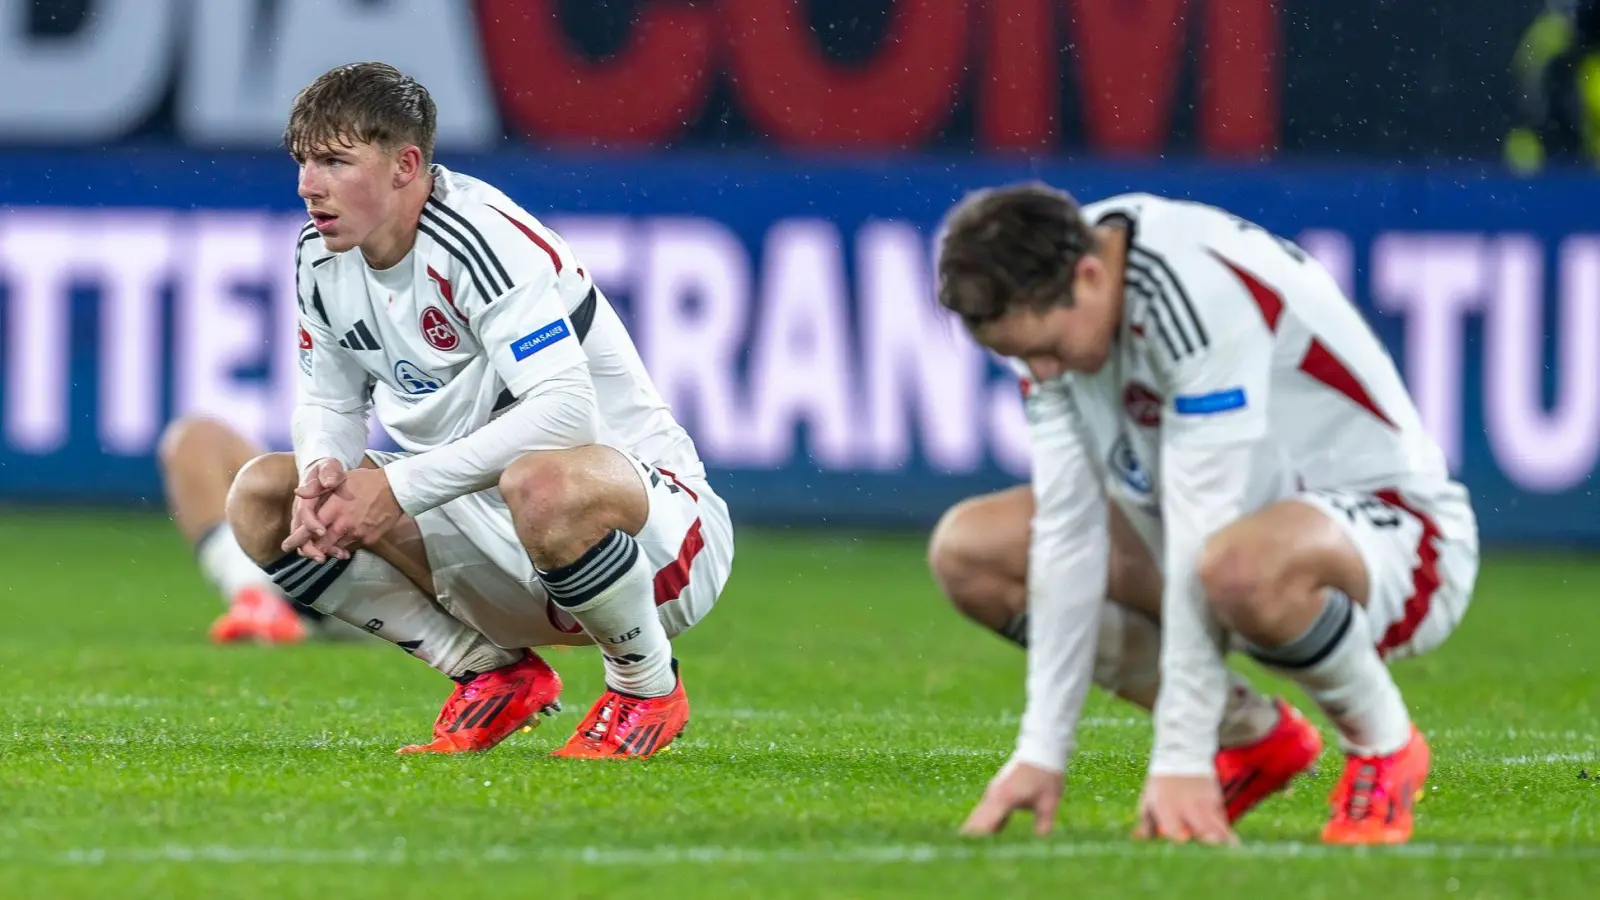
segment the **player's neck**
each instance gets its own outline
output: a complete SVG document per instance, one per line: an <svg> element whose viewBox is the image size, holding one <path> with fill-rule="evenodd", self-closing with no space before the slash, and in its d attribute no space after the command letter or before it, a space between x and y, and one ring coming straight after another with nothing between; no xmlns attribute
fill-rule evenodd
<svg viewBox="0 0 1600 900"><path fill-rule="evenodd" d="M415 244L421 213L433 189L433 176L429 173L414 180L403 188L399 210L394 217L374 231L360 247L363 256L369 268L380 271L392 268L406 258Z"/></svg>

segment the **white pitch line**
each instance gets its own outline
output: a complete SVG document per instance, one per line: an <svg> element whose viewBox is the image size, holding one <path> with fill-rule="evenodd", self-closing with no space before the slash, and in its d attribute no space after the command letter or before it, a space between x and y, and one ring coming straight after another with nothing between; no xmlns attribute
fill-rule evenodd
<svg viewBox="0 0 1600 900"><path fill-rule="evenodd" d="M1581 763L1600 764L1600 756L1593 753L1568 753L1555 753L1509 756L1500 758L1498 762L1503 765L1514 766L1524 766Z"/></svg>
<svg viewBox="0 0 1600 900"><path fill-rule="evenodd" d="M1223 849L1183 848L1127 840L1066 843L965 844L892 844L783 849L729 845L660 845L651 847L555 846L527 849L496 845L479 852L432 851L412 852L402 846L391 848L302 849L264 846L166 845L151 847L81 848L54 855L0 851L0 861L77 867L120 864L318 865L434 865L500 863L548 863L589 867L656 866L680 864L717 865L923 864L969 861L1027 861L1067 859L1232 858L1283 860L1358 859L1392 857L1429 860L1548 861L1600 859L1600 846L1494 845L1418 843L1386 848L1342 848L1302 842L1259 842Z"/></svg>

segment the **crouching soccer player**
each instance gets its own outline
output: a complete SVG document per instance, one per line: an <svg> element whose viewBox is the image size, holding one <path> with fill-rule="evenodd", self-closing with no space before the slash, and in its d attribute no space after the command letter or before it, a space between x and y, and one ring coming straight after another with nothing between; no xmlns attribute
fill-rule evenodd
<svg viewBox="0 0 1600 900"><path fill-rule="evenodd" d="M1135 834L1216 843L1234 839L1218 775L1219 732L1238 700L1223 660L1234 639L1260 662L1296 681L1333 721L1348 762L1332 794L1324 841L1356 844L1404 842L1413 834L1412 806L1429 772L1429 752L1384 662L1437 648L1463 617L1477 574L1476 521L1466 493L1449 475L1387 353L1324 269L1295 246L1217 208L1135 193L1080 208L1069 195L1043 186L1020 186L969 195L949 214L940 242L939 300L962 318L978 343L1024 367L1034 471L1025 568L1028 660L1027 701L1017 748L968 820L967 831L993 832L1017 809L1053 814L1108 609L1121 616L1104 598L1116 545L1144 544L1161 564L1160 657L1153 751ZM1117 540L1108 524L1107 483L1142 541ZM1110 578L1113 599L1129 604L1128 589Z"/></svg>
<svg viewBox="0 0 1600 900"><path fill-rule="evenodd" d="M1028 648L1028 604L1030 532L1036 507L1032 487L1023 486L965 500L948 510L930 538L929 561L936 581L957 610L1024 649ZM1109 560L1104 604L1100 612L1091 677L1094 685L1148 712L1154 710L1160 683L1160 632L1161 575L1141 534L1155 534L1159 523L1143 511L1118 502L1114 483L1107 512ZM1226 702L1218 732L1217 774L1231 824L1314 765L1324 746L1315 726L1284 700L1265 697L1241 676L1229 670ZM967 830L982 833L997 826L987 818L1010 811L989 807L967 824ZM1042 833L1051 829L1055 797L1036 823Z"/></svg>
<svg viewBox="0 0 1600 900"><path fill-rule="evenodd" d="M489 749L540 712L557 709L561 680L529 647L594 642L601 646L608 688L556 756L648 756L671 743L687 722L689 706L669 640L708 612L730 573L733 549L727 508L709 486L693 444L657 393L621 321L565 243L497 189L430 163L437 112L424 87L386 64L364 63L331 69L295 98L284 139L299 165L299 192L311 215L296 252L302 377L292 425L294 453L262 455L240 471L229 494L228 519L241 546L296 601L369 630L459 682L436 722L433 742L406 750L450 752ZM370 408L405 453L366 451Z"/></svg>

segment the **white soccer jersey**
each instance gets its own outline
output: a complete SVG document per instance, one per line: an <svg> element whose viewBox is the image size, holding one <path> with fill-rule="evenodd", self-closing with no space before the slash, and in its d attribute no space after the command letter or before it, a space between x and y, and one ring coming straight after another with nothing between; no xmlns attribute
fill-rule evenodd
<svg viewBox="0 0 1600 900"><path fill-rule="evenodd" d="M1400 488L1411 498L1461 498L1465 491L1450 479L1441 450L1427 434L1390 356L1326 271L1296 246L1220 209L1132 193L1087 206L1083 214L1092 226L1118 216L1127 223L1130 245L1126 263L1123 319L1110 357L1101 370L1040 383L1023 378L1032 433L1037 510L1030 553L1030 651L1027 706L1018 754L1028 762L1060 769L1073 743L1076 719L1089 686L1097 613L1106 583L1105 497L1108 493L1140 520L1165 573L1163 687L1156 712L1157 740L1151 771L1175 774L1210 774L1224 695L1221 636L1199 590L1195 568L1205 539L1220 527L1300 489L1342 488L1363 493Z"/></svg>
<svg viewBox="0 0 1600 900"><path fill-rule="evenodd" d="M419 456L402 461L409 477L428 454L480 430L515 401L537 391L542 383L585 370L595 392L600 440L686 476L704 478L704 470L692 442L657 391L620 319L565 242L505 195L482 181L433 165L433 190L423 209L414 248L398 265L383 271L372 270L359 250L329 254L312 225L301 231L296 261L300 312L300 410L320 414L319 426L296 438L296 452L302 466L329 455L356 466L365 447L364 417L370 408L401 447ZM413 514L449 499L419 478L401 478L402 463L396 463L390 479L403 508Z"/></svg>

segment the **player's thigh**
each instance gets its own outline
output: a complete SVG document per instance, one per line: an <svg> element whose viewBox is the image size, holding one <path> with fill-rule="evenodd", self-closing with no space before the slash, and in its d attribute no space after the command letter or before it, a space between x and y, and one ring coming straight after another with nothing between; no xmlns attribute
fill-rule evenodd
<svg viewBox="0 0 1600 900"><path fill-rule="evenodd" d="M1301 493L1295 501L1318 510L1341 530L1360 559L1364 575L1363 595L1373 643L1387 660L1427 653L1442 644L1460 623L1471 600L1478 567L1477 528L1469 507L1448 500L1437 510L1393 490L1371 493L1321 490Z"/></svg>
<svg viewBox="0 0 1600 900"><path fill-rule="evenodd" d="M670 637L675 637L703 619L717 603L731 576L734 556L734 533L727 505L706 480L645 461L627 451L613 448L629 461L643 488L647 504L645 520L635 538L651 574L651 593L661 621Z"/></svg>

